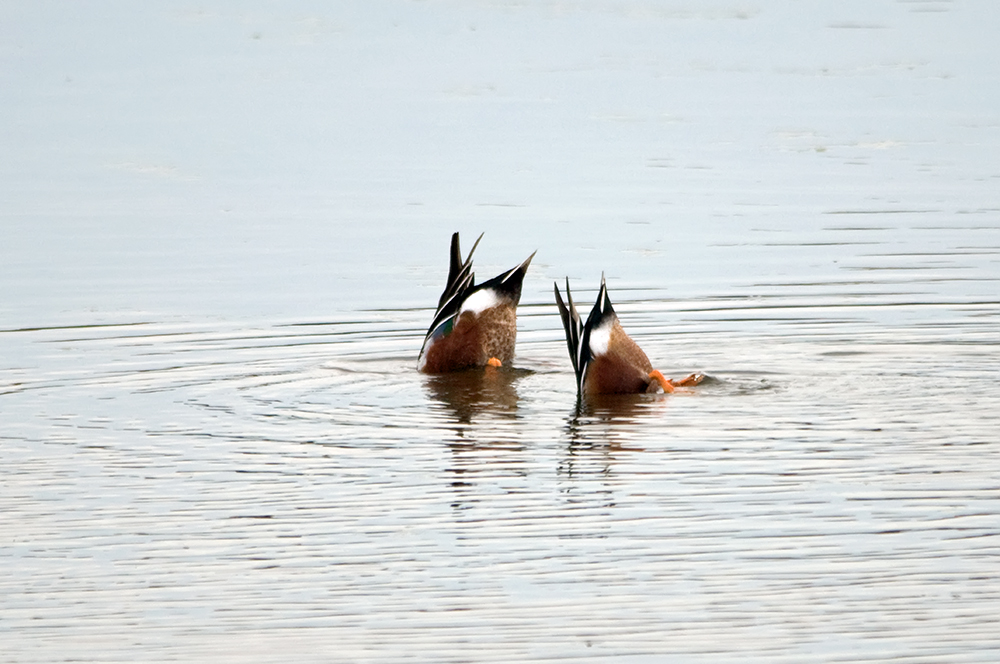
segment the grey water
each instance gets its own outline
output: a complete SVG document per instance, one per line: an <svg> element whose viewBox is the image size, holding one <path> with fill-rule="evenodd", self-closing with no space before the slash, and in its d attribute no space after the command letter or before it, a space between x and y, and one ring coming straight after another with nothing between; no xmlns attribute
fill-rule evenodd
<svg viewBox="0 0 1000 664"><path fill-rule="evenodd" d="M459 662L994 662L1000 652L1000 67L995 35L1000 13L990 2L593 2L440 2L117 4L37 3L0 5L0 231L0 662L216 661ZM538 252L524 284L515 364L497 371L429 377L416 372L416 356L446 277L449 236L456 230L467 249L481 232L475 271L482 281ZM582 311L591 306L603 272L623 325L667 376L703 371L711 380L686 392L579 403L551 287L568 277Z"/></svg>

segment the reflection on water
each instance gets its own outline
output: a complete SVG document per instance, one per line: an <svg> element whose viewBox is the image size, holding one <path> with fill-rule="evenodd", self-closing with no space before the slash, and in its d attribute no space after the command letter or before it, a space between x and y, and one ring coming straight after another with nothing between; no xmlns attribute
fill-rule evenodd
<svg viewBox="0 0 1000 664"><path fill-rule="evenodd" d="M529 373L527 370L487 367L450 374L430 376L426 382L426 387L431 398L447 409L458 423L470 424L474 416L487 412L506 417L516 417L518 398L516 386L518 379Z"/></svg>
<svg viewBox="0 0 1000 664"><path fill-rule="evenodd" d="M46 660L85 640L105 659L149 649L198 658L226 651L251 660L277 658L284 647L345 648L359 658L395 659L392 649L372 643L406 642L426 659L506 661L605 655L637 660L668 651L701 661L720 661L717 643L728 643L723 661L753 653L762 661L808 653L821 640L823 653L851 658L862 647L881 660L936 648L944 657L995 650L996 557L1000 550L997 483L996 305L974 298L949 304L939 293L911 303L889 279L861 302L834 281L812 296L793 284L762 298L656 299L650 289L622 290L618 310L652 358L670 374L703 369L714 378L672 395L625 395L579 403L553 303L526 303L518 358L511 367L426 377L413 366L428 308L352 315L349 320L250 328L233 323L162 323L7 330L0 397L8 417L2 439L8 570L2 581L6 629L34 635ZM120 624L132 625L138 646L117 639Z"/></svg>

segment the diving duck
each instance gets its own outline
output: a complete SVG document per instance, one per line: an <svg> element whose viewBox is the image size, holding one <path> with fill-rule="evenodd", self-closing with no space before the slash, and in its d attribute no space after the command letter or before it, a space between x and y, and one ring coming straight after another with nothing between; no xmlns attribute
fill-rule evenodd
<svg viewBox="0 0 1000 664"><path fill-rule="evenodd" d="M566 284L568 306L564 303L557 283L554 289L558 308L566 334L569 352L576 375L579 395L620 394L663 391L669 393L679 386L698 385L705 377L701 374L693 374L676 381L665 378L659 370L653 369L647 355L624 331L612 306L603 274L598 299L585 324L582 324L571 296L568 278Z"/></svg>
<svg viewBox="0 0 1000 664"><path fill-rule="evenodd" d="M519 265L479 285L475 285L472 269L472 255L482 238L481 234L464 260L461 255L458 232L451 238L450 265L448 280L418 357L418 371L434 374L485 366L499 367L513 360L516 337L516 310L520 297L523 280L534 253Z"/></svg>

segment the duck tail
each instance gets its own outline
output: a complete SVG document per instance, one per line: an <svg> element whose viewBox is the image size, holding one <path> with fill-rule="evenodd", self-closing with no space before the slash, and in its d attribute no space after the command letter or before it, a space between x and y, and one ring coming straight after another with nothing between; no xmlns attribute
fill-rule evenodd
<svg viewBox="0 0 1000 664"><path fill-rule="evenodd" d="M589 330L596 329L606 322L610 318L617 318L607 290L604 274L602 273L601 284L597 300L587 320L585 328Z"/></svg>
<svg viewBox="0 0 1000 664"><path fill-rule="evenodd" d="M472 256L483 235L482 233L474 244L467 257L463 260L461 254L459 238L459 233L455 232L452 236L450 248L450 261L448 281L439 301L434 317L425 338L425 343L439 326L457 313L465 296L474 286L474 275L472 271ZM423 356L423 348L420 355Z"/></svg>
<svg viewBox="0 0 1000 664"><path fill-rule="evenodd" d="M582 371L588 359L584 357L583 336L584 328L572 298L568 278L566 280L567 303L564 303L557 283L553 284L557 305L566 335L567 345L578 383L580 382Z"/></svg>
<svg viewBox="0 0 1000 664"><path fill-rule="evenodd" d="M528 268L537 251L531 254L527 259L517 266L483 283L478 287L481 289L489 289L510 300L515 307L518 304L520 299L523 282Z"/></svg>
<svg viewBox="0 0 1000 664"><path fill-rule="evenodd" d="M438 310L442 309L447 301L457 293L462 292L474 286L474 275L471 271L473 254L484 234L478 237L468 255L463 261L461 254L459 232L452 234L450 249L450 262L448 280L446 286L439 301Z"/></svg>

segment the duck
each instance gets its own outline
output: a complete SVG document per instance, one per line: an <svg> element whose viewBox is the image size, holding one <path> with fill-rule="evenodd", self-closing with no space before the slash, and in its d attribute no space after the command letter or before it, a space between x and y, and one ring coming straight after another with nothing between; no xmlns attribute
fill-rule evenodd
<svg viewBox="0 0 1000 664"><path fill-rule="evenodd" d="M647 355L624 330L612 305L603 273L597 301L584 325L572 300L568 277L566 281L566 304L562 299L558 283L554 285L556 302L566 335L568 349L576 376L578 395L582 397L610 394L626 394L664 392L673 393L677 387L697 385L704 380L705 375L696 373L679 380L668 379L660 371L653 368Z"/></svg>
<svg viewBox="0 0 1000 664"><path fill-rule="evenodd" d="M451 239L449 276L418 357L418 370L432 375L481 367L501 367L513 361L516 338L516 309L519 302L524 277L536 251L519 265L476 286L472 265L472 256L484 234L479 236L466 257L461 257L459 233L455 232Z"/></svg>

